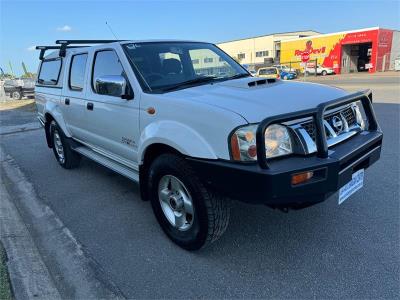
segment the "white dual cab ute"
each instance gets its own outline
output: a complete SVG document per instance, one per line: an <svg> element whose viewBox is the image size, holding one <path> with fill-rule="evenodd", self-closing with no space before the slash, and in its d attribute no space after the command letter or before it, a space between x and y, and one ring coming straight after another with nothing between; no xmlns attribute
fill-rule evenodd
<svg viewBox="0 0 400 300"><path fill-rule="evenodd" d="M349 94L342 89L316 84L254 78L239 64L215 45L208 43L185 41L110 41L60 40L53 46L38 46L41 61L35 92L39 120L44 127L48 147L52 149L59 164L66 169L78 166L81 156L87 157L139 183L142 199L150 201L159 224L172 241L187 250L196 250L218 239L227 227L230 214L229 198L285 210L303 208L325 200L339 190L339 204L363 186L364 170L380 158L382 136L372 106L372 94L368 91ZM48 55L44 53L51 49L56 50Z"/></svg>

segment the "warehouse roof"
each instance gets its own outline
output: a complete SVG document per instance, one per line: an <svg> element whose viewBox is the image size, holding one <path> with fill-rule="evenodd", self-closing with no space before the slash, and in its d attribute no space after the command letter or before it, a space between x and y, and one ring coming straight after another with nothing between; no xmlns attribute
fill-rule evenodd
<svg viewBox="0 0 400 300"><path fill-rule="evenodd" d="M242 38L238 39L231 40L219 42L216 44L220 44L232 42L244 40L258 38L263 37L276 35L279 36L290 35L298 33L298 34L303 33L310 32L317 34L321 34L320 32L313 30L301 30L299 31L294 31L277 33L273 33L260 35L249 37Z"/></svg>

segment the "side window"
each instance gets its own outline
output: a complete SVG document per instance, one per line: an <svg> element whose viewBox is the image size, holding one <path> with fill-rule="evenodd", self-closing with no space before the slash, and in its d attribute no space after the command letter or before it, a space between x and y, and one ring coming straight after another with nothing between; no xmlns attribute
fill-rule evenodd
<svg viewBox="0 0 400 300"><path fill-rule="evenodd" d="M43 60L41 66L40 71L38 77L38 82L39 84L48 85L56 85L58 82L59 77L61 68L61 58L56 58L58 59Z"/></svg>
<svg viewBox="0 0 400 300"><path fill-rule="evenodd" d="M224 74L231 74L233 70L225 61L222 57L217 54L209 49L204 49L200 48L198 49L193 49L189 50L189 54L192 62L193 68L196 74L202 76L224 76Z"/></svg>
<svg viewBox="0 0 400 300"><path fill-rule="evenodd" d="M84 80L85 76L86 63L88 54L78 54L73 56L72 56L70 68L69 81L69 85L70 89L80 91L83 89Z"/></svg>
<svg viewBox="0 0 400 300"><path fill-rule="evenodd" d="M107 75L120 75L124 76L124 72L118 57L114 50L104 50L96 53L95 57L93 70L92 77L92 84L93 90L96 94L95 88L94 90L96 78ZM110 94L112 96L116 96L111 93Z"/></svg>

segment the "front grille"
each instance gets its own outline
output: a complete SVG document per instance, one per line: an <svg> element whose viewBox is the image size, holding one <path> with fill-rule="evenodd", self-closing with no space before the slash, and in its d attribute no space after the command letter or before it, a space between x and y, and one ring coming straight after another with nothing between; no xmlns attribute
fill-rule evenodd
<svg viewBox="0 0 400 300"><path fill-rule="evenodd" d="M355 113L351 107L346 108L331 114L325 116L325 120L330 126L335 133L339 135L343 131L344 127L338 129L334 124L334 119L343 121L343 117L346 120L348 127L353 127L351 126L357 125ZM311 139L315 142L316 138L316 131L314 122L311 120L300 124L302 128L306 130ZM325 125L325 131L328 138L333 135L331 133Z"/></svg>
<svg viewBox="0 0 400 300"><path fill-rule="evenodd" d="M315 141L316 137L316 131L313 120L308 122L302 123L301 125L307 132L313 141Z"/></svg>
<svg viewBox="0 0 400 300"><path fill-rule="evenodd" d="M343 117L345 118L347 122L349 127L356 125L356 117L354 112L352 108L350 107L348 107L341 112Z"/></svg>

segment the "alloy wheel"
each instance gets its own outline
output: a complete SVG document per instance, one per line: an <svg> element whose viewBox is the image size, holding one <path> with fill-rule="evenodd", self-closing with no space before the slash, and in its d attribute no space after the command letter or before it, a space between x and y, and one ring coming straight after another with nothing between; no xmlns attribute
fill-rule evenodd
<svg viewBox="0 0 400 300"><path fill-rule="evenodd" d="M158 193L159 201L163 212L165 216L171 225L177 229L181 231L185 231L191 228L193 223L194 215L194 210L192 198L184 184L180 180L174 176L170 175L164 175L159 182Z"/></svg>

